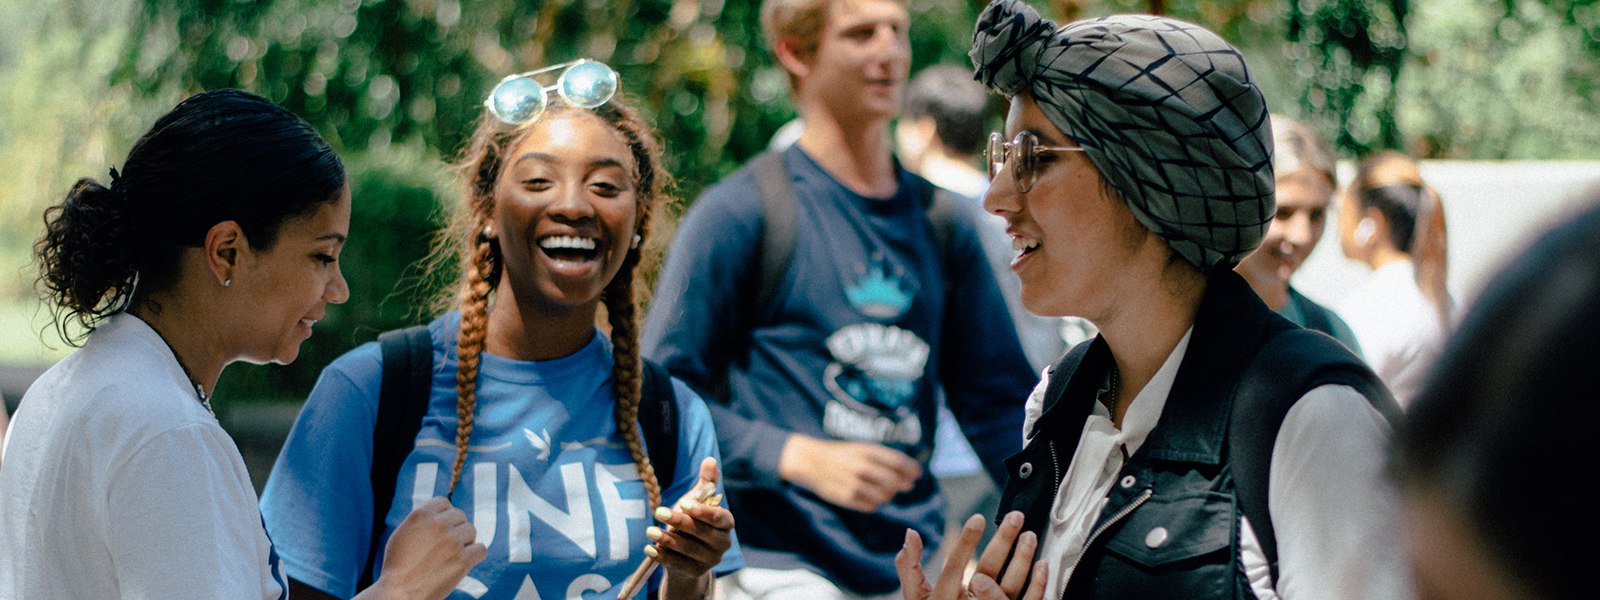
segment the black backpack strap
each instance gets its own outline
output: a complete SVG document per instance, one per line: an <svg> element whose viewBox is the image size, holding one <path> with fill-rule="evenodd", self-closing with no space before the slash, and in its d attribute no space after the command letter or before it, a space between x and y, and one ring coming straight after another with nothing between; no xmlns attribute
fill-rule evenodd
<svg viewBox="0 0 1600 600"><path fill-rule="evenodd" d="M947 286L950 285L949 266L953 263L951 254L954 234L954 215L956 198L952 192L936 186L924 179L918 178L926 214L931 226L939 252L940 262L946 276Z"/></svg>
<svg viewBox="0 0 1600 600"><path fill-rule="evenodd" d="M1398 423L1400 410L1387 389L1367 365L1336 340L1320 332L1297 328L1280 333L1264 345L1243 374L1233 400L1228 434L1229 460L1241 512L1248 519L1268 561L1274 583L1279 580L1277 547L1268 505L1271 458L1277 436L1287 412L1308 391L1324 384L1348 384L1366 397L1393 425Z"/></svg>
<svg viewBox="0 0 1600 600"><path fill-rule="evenodd" d="M641 359L642 367L641 396L638 417L647 453L656 473L659 484L665 490L674 480L678 454L679 416L677 402L671 378L665 368L650 360Z"/></svg>
<svg viewBox="0 0 1600 600"><path fill-rule="evenodd" d="M372 468L370 474L374 505L371 538L366 565L357 586L358 591L371 585L380 543L385 529L385 518L392 505L400 470L414 445L431 394L433 363L433 345L428 325L420 325L379 334L379 341L382 353L382 375L377 418L373 434Z"/></svg>
<svg viewBox="0 0 1600 600"><path fill-rule="evenodd" d="M793 176L787 171L783 152L768 150L751 159L748 164L756 183L763 209L758 294L747 325L753 327L770 314L792 263L798 232L798 199L793 186ZM948 286L950 282L951 249L953 242L956 198L952 192L936 186L924 179L917 177L920 197L940 252L939 259Z"/></svg>
<svg viewBox="0 0 1600 600"><path fill-rule="evenodd" d="M760 195L763 218L761 232L759 285L756 301L749 315L748 327L753 327L766 318L773 308L792 261L797 239L797 210L798 200L794 190L792 176L784 165L784 153L768 150L748 161Z"/></svg>

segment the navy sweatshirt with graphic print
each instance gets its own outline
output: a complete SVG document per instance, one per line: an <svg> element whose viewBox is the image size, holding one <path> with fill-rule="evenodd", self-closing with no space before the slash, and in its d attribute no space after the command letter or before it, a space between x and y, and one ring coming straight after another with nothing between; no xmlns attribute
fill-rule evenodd
<svg viewBox="0 0 1600 600"><path fill-rule="evenodd" d="M870 514L839 508L778 477L778 461L788 434L880 443L927 463L933 442L939 388L995 482L1004 484L1003 459L1021 448L1022 405L1035 380L981 248L975 225L976 207L955 201L949 265L940 266L940 250L922 203L919 178L899 168L899 193L888 199L867 198L846 189L797 147L783 155L797 198L797 233L792 262L771 307L758 307L763 208L752 172L744 168L705 191L681 223L650 306L642 344L643 352L709 399L724 460L724 478L749 567L812 570L859 594L886 593L899 587L893 563L908 526L917 529L931 549L940 541L943 518L934 478L925 470L913 488Z"/></svg>

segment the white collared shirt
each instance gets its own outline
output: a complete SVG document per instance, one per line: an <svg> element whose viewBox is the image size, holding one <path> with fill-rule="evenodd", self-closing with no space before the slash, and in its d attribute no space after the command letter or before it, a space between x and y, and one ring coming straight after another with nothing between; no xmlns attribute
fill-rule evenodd
<svg viewBox="0 0 1600 600"><path fill-rule="evenodd" d="M1258 600L1321 598L1410 598L1412 594L1398 522L1397 496L1383 475L1389 424L1358 391L1344 385L1324 385L1307 392L1286 415L1275 443L1269 475L1269 507L1278 546L1280 580L1273 583L1264 554L1247 520L1241 517L1241 561ZM1135 454L1159 421L1193 332L1190 328L1149 382L1139 391L1125 414L1121 431L1112 424L1110 413L1097 401L1080 435L1077 449L1057 491L1038 556L1050 568L1045 597L1060 598L1097 519L1107 503L1109 492L1127 457ZM1042 413L1047 374L1027 400L1023 432L1029 432Z"/></svg>

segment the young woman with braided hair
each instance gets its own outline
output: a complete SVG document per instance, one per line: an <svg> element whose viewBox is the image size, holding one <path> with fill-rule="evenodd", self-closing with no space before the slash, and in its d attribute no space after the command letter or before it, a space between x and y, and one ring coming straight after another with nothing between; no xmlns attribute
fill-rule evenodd
<svg viewBox="0 0 1600 600"><path fill-rule="evenodd" d="M679 382L672 381L677 416L677 460L672 481L659 481L639 425L643 365L638 353L634 282L653 207L664 195L665 174L653 132L632 109L607 91L599 101L571 89L574 76L615 86L615 74L600 64L580 60L563 75L560 98L520 74L497 87L459 166L468 185L434 263L459 261L463 279L449 303L459 307L428 325L433 347L432 386L420 429L399 473L385 526L417 498L448 494L455 505L470 513L489 556L457 585L458 598L568 598L591 593L612 598L647 555L664 566L665 575L648 585L650 598L703 598L713 575L742 566L728 510L710 503L663 507L703 481L717 482L719 456L705 403ZM374 508L370 479L383 356L378 344L366 344L328 366L285 445L262 499L263 512L280 548L297 597L348 597L369 562ZM603 304L610 335L595 327ZM342 431L334 442L316 431ZM529 103L549 106L527 112Z"/></svg>

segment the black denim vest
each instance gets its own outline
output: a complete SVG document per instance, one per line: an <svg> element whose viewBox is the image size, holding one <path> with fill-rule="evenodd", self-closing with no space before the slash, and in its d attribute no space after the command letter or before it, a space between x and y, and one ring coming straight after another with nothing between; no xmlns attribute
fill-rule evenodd
<svg viewBox="0 0 1600 600"><path fill-rule="evenodd" d="M1306 391L1327 383L1350 384L1394 422L1399 408L1369 368L1330 336L1299 328L1268 309L1240 277L1228 270L1212 276L1198 312L1190 341L1157 426L1121 470L1066 588L1064 598L1254 598L1240 562L1240 516L1247 516L1265 550L1276 582L1276 545L1266 503L1271 450L1284 415ZM1048 525L1050 509L1100 385L1113 362L1108 346L1098 337L1073 349L1052 370L1045 411L1032 430L1029 446L1006 461L1009 475L998 517L1017 509L1025 514L1025 529L1041 535Z"/></svg>

